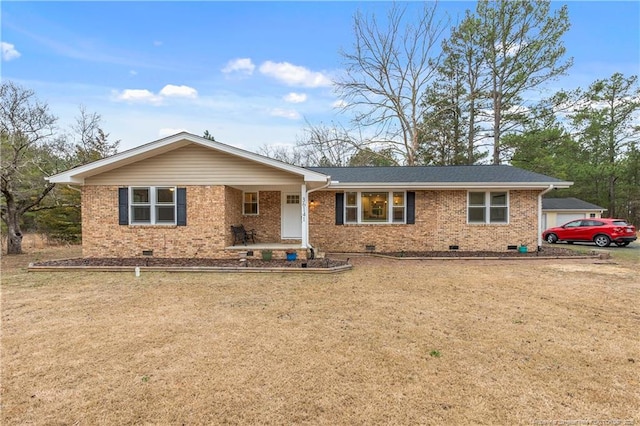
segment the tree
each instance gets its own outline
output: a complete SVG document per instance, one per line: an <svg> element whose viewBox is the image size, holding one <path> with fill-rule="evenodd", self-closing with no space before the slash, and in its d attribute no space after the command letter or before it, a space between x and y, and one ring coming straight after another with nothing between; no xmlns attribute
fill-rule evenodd
<svg viewBox="0 0 640 426"><path fill-rule="evenodd" d="M388 13L386 26L378 23L374 15L364 16L358 12L354 17L355 44L352 52L341 52L346 66L346 75L334 82L338 91L347 102L345 108L355 113L355 121L359 126L374 129L374 136L367 139L377 143L383 142L402 155L406 164L413 165L418 161L417 154L420 144L418 129L423 119L423 109L421 98L426 88L435 76L439 57L436 47L444 28L443 23L436 20L436 3L426 3L422 12L413 23L406 8L395 4Z"/></svg>
<svg viewBox="0 0 640 426"><path fill-rule="evenodd" d="M1 210L1 218L7 228L7 254L22 254L22 241L21 222L25 213L36 210L45 198L54 188L54 184L45 181L44 177L56 171L57 161L50 146L53 142L54 126L57 118L49 112L48 105L39 101L33 92L10 81L5 81L0 86L0 120L1 170L2 174L0 187L3 203Z"/></svg>
<svg viewBox="0 0 640 426"><path fill-rule="evenodd" d="M637 76L625 77L619 73L615 73L608 79L597 80L585 91L579 90L572 94L574 110L568 114L573 131L582 148L589 154L590 177L606 204L610 217L616 217L620 206L617 199L617 189L625 173L624 166L635 167L635 161L628 161L638 151L640 136L640 127L636 124L640 116L640 89Z"/></svg>
<svg viewBox="0 0 640 426"><path fill-rule="evenodd" d="M544 0L506 0L494 1L482 0L477 3L476 14L480 24L475 28L480 31L479 40L488 72L488 96L491 101L492 117L493 152L492 159L493 164L500 164L503 151L501 137L520 126L525 118L523 114L523 103L526 92L538 88L544 83L565 73L572 63L572 59L562 62L566 50L561 38L570 26L566 5L551 15L549 2Z"/></svg>
<svg viewBox="0 0 640 426"><path fill-rule="evenodd" d="M354 154L349 161L349 166L353 167L374 166L372 167L391 166L396 166L398 161L394 158L392 150L388 148L376 150L369 147L365 147Z"/></svg>
<svg viewBox="0 0 640 426"><path fill-rule="evenodd" d="M478 150L480 128L478 124L481 110L486 109L484 94L486 90L486 69L480 41L479 19L467 10L463 21L452 32L449 38L443 42L442 49L444 57L438 69L438 78L426 91L424 97L425 111L421 137L423 141L422 148L422 156L425 157L424 163L444 164L474 164L486 155Z"/></svg>
<svg viewBox="0 0 640 426"><path fill-rule="evenodd" d="M86 107L80 104L79 110L79 114L76 118L75 124L71 126L74 150L73 154L74 160L77 164L84 164L116 154L119 146L120 140L113 142L108 141L109 134L105 134L100 126L102 119L100 114L87 112Z"/></svg>
<svg viewBox="0 0 640 426"><path fill-rule="evenodd" d="M261 154L290 164L301 166L318 166L322 167L341 166L346 166L352 156L359 148L361 143L353 138L348 130L335 125L329 126L322 124L315 126L307 122L307 126L304 130L304 136L297 141L295 147L290 148L283 146L263 146L257 151Z"/></svg>

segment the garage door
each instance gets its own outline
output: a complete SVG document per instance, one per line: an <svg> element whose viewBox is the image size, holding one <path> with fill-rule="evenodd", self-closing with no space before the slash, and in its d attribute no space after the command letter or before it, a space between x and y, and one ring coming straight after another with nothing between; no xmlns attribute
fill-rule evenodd
<svg viewBox="0 0 640 426"><path fill-rule="evenodd" d="M562 214L558 213L556 217L556 225L554 226L560 226L572 220L585 218L585 214L583 213L566 213Z"/></svg>

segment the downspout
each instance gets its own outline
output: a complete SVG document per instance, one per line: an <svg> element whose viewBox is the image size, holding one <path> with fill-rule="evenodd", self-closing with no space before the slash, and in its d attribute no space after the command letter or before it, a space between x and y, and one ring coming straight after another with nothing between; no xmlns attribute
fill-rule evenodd
<svg viewBox="0 0 640 426"><path fill-rule="evenodd" d="M304 231L306 236L305 241L306 239L308 248L314 248L309 242L309 194L316 191L327 188L331 183L331 176L327 176L326 183L319 187L306 191L306 199L305 204L307 220L306 225Z"/></svg>
<svg viewBox="0 0 640 426"><path fill-rule="evenodd" d="M542 199L543 195L554 189L555 187L552 183L548 188L541 192L538 197L538 235L537 250L541 252L542 244L542 232L544 231L542 228Z"/></svg>

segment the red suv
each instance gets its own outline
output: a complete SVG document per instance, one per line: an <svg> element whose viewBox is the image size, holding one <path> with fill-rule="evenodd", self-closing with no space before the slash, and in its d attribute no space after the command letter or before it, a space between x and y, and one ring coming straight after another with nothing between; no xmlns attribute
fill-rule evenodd
<svg viewBox="0 0 640 426"><path fill-rule="evenodd" d="M620 219L591 218L593 219L580 219L569 222L561 226L548 229L543 232L543 239L549 243L555 243L558 241L565 241L569 243L578 242L593 242L600 247L607 247L612 242L621 247L626 246L637 239L635 227Z"/></svg>

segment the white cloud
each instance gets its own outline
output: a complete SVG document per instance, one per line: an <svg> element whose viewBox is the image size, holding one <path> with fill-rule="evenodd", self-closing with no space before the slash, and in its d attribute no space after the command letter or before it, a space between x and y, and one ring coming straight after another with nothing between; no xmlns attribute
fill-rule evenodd
<svg viewBox="0 0 640 426"><path fill-rule="evenodd" d="M298 93L292 92L288 94L283 98L286 102L293 103L302 103L306 101L307 99L307 95L303 93Z"/></svg>
<svg viewBox="0 0 640 426"><path fill-rule="evenodd" d="M163 42L158 40L157 40L153 42L153 45L157 47L162 46L163 44Z"/></svg>
<svg viewBox="0 0 640 426"><path fill-rule="evenodd" d="M255 66L250 58L240 58L229 61L226 65L221 71L226 74L237 72L242 74L251 75L255 69Z"/></svg>
<svg viewBox="0 0 640 426"><path fill-rule="evenodd" d="M21 56L21 54L16 50L14 45L9 43L3 42L1 42L2 59L6 61L11 61L9 60L15 59Z"/></svg>
<svg viewBox="0 0 640 426"><path fill-rule="evenodd" d="M314 72L304 67L285 62L278 63L270 61L266 61L261 65L259 70L263 74L271 77L291 86L314 87L324 87L331 86L331 80L326 76L319 72Z"/></svg>
<svg viewBox="0 0 640 426"><path fill-rule="evenodd" d="M156 95L150 91L145 89L126 89L116 95L116 99L123 101L132 102L146 103L157 104L161 103L162 99L160 96Z"/></svg>
<svg viewBox="0 0 640 426"><path fill-rule="evenodd" d="M182 132L188 132L188 130L184 128L160 128L158 132L158 136L162 138L174 135L175 134Z"/></svg>
<svg viewBox="0 0 640 426"><path fill-rule="evenodd" d="M195 99L198 95L197 90L188 86L178 86L169 84L164 86L162 90L157 94L154 93L146 89L126 89L120 92L115 92L114 96L116 100L134 103L142 103L156 105L162 104L165 99L170 98L184 98Z"/></svg>
<svg viewBox="0 0 640 426"><path fill-rule="evenodd" d="M168 84L161 90L159 94L166 97L177 97L196 98L198 93L197 94L197 90L191 87L183 85L179 86Z"/></svg>
<svg viewBox="0 0 640 426"><path fill-rule="evenodd" d="M270 115L277 117L280 117L292 120L297 120L301 118L300 114L297 111L278 108L277 108L270 110Z"/></svg>
<svg viewBox="0 0 640 426"><path fill-rule="evenodd" d="M139 73L135 70L130 70L129 73L130 75L134 76L138 74Z"/></svg>

